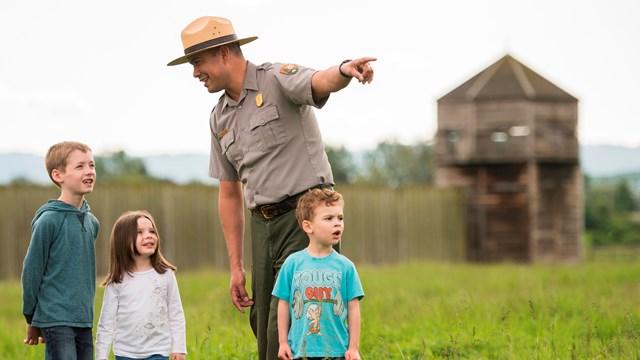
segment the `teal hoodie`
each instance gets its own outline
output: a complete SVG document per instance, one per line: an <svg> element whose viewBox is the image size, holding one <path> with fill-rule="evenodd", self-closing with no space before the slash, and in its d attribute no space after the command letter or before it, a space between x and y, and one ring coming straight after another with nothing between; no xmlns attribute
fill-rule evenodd
<svg viewBox="0 0 640 360"><path fill-rule="evenodd" d="M50 200L37 211L32 223L32 237L23 263L22 282L23 313L28 323L36 327L66 326L91 328L93 324L94 302L96 283L95 241L99 231L99 222L91 212L88 204L85 199L80 209L59 200Z"/></svg>

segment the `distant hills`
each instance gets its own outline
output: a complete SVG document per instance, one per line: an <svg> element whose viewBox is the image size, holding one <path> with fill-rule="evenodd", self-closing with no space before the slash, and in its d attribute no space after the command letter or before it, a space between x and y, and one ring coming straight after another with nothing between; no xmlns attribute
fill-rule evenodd
<svg viewBox="0 0 640 360"><path fill-rule="evenodd" d="M208 177L209 156L204 154L183 154L179 155L157 155L142 157L148 172L156 177L170 180L177 183L201 182L202 183L213 184L214 180ZM47 184L51 181L48 177L44 163L44 157L31 154L17 153L0 153L0 184L6 184L17 178L25 179L37 183L42 183Z"/></svg>
<svg viewBox="0 0 640 360"><path fill-rule="evenodd" d="M208 176L209 170L209 154L181 154L179 155L156 155L143 157L147 170L151 174L160 178L165 178L177 183L199 182L204 183L214 183L214 180Z"/></svg>
<svg viewBox="0 0 640 360"><path fill-rule="evenodd" d="M640 173L640 148L630 148L615 146L598 146L586 145L581 147L581 160L583 172L592 177L614 177L626 174ZM214 180L208 177L208 169L209 163L208 154L182 154L180 155L157 155L142 157L149 173L157 177L168 179L177 183L200 182L214 185ZM0 153L0 184L5 184L17 178L23 179L38 183L50 183L45 169L43 157L31 154L19 153Z"/></svg>
<svg viewBox="0 0 640 360"><path fill-rule="evenodd" d="M615 146L602 145L598 146L581 146L581 159L583 170L586 174L595 177L611 177L631 173L640 173L640 147L631 148Z"/></svg>

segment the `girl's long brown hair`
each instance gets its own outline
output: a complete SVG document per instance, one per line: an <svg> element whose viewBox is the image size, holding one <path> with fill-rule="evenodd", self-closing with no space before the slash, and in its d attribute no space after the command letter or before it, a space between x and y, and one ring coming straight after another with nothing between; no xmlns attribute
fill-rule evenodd
<svg viewBox="0 0 640 360"><path fill-rule="evenodd" d="M153 255L150 256L151 263L156 272L163 274L168 270L177 271L176 267L165 259L161 252L161 238L154 220L150 213L144 210L138 210L124 212L117 220L114 225L110 237L110 260L109 271L104 280L101 286L105 286L112 283L121 283L126 272L130 274L135 264L134 255L139 255L136 249L136 242L138 230L138 219L144 217L151 221L153 227L156 231L157 240L157 248Z"/></svg>

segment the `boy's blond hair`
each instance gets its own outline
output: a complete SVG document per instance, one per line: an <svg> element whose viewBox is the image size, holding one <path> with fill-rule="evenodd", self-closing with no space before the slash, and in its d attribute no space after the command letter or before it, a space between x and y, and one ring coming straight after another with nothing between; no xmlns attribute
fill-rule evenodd
<svg viewBox="0 0 640 360"><path fill-rule="evenodd" d="M69 155L76 150L82 151L83 153L92 152L91 148L83 143L72 141L65 141L52 145L49 149L45 157L45 163L48 174L50 178L58 188L60 185L52 178L52 172L55 168L60 172L64 173L66 171L66 167Z"/></svg>
<svg viewBox="0 0 640 360"><path fill-rule="evenodd" d="M315 209L322 204L329 206L335 205L336 203L344 205L343 195L334 190L324 188L326 189L316 189L310 190L300 197L297 204L296 211L296 217L300 226L302 226L302 222L306 220L310 221L315 214Z"/></svg>

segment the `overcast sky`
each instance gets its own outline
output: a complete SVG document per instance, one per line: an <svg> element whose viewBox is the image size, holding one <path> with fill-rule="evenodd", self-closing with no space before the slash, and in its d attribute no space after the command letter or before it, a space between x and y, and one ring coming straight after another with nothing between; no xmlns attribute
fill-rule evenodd
<svg viewBox="0 0 640 360"><path fill-rule="evenodd" d="M354 81L347 89L332 95L325 108L316 111L326 143L355 150L374 147L380 140L395 140L406 143L433 138L436 128L436 100L508 53L580 100L579 137L583 145L603 144L640 147L640 117L638 113L640 74L640 0L614 0L606 1L562 0L356 1L242 1L80 0L9 0L0 4L0 151L44 154L50 145L61 140L77 140L89 144L96 153L122 149L133 155L208 153L209 144L208 115L220 94L209 94L192 75L191 65L169 67L165 65L183 52L179 33L189 22L205 14L230 18L239 37L258 35L258 40L242 47L246 57L253 62L290 62L321 69L340 63L344 59L365 56L376 56L374 83L363 86Z"/></svg>

